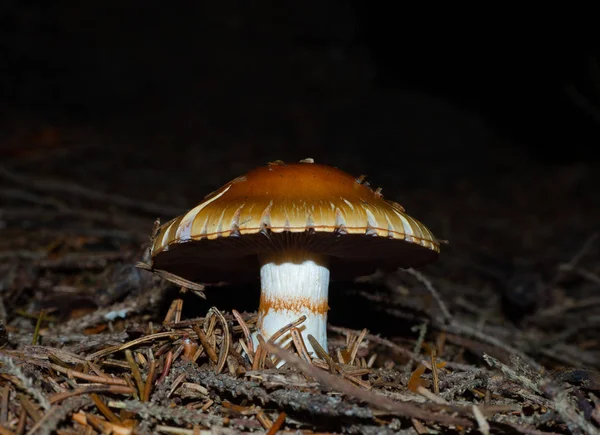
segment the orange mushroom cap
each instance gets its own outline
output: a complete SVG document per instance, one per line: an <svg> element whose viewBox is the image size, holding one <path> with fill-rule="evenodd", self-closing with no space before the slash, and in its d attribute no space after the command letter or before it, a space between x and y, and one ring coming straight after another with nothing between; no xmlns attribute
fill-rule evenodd
<svg viewBox="0 0 600 435"><path fill-rule="evenodd" d="M287 249L302 249L330 256L331 279L344 279L372 273L377 269L385 270L423 265L436 259L440 251L439 242L427 227L407 214L399 204L385 199L361 180L336 168L308 161L288 164L278 162L257 168L229 182L216 191L206 196L204 201L186 213L160 226L153 239L151 249L152 267L170 272L189 280L205 283L234 282L257 278L259 273L258 254Z"/></svg>

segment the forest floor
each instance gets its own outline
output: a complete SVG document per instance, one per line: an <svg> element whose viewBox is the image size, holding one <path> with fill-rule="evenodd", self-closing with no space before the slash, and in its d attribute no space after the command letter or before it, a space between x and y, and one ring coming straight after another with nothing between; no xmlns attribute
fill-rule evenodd
<svg viewBox="0 0 600 435"><path fill-rule="evenodd" d="M496 153L496 165L466 173L444 175L446 182L425 182L387 166L371 176L388 193L450 244L442 246L441 258L435 265L331 285L330 353L309 360L267 344L257 355L246 339L256 323L257 285L205 289L206 300L135 266L138 261L147 261L146 250L155 218L173 218L220 185L253 166L273 160L265 149L243 143L224 156L217 147L173 148L160 138L117 139L84 129L75 132L59 126L37 126L5 140L0 171L0 297L0 434L159 433L171 434L288 433L445 433L600 434L600 307L599 172L587 165L538 165ZM361 170L361 156L320 153L321 160L348 170ZM426 170L447 174L444 163L432 162ZM273 356L288 361L282 368L274 369Z"/></svg>

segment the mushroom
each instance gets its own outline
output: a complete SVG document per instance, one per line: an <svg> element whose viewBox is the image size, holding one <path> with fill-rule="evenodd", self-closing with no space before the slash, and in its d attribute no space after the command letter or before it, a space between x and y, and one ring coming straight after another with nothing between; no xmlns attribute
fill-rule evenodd
<svg viewBox="0 0 600 435"><path fill-rule="evenodd" d="M367 275L376 271L419 266L437 259L440 250L439 242L423 224L408 215L398 203L384 199L380 189L372 190L362 176L357 178L331 166L313 163L312 158L296 163L271 162L227 183L185 214L161 225L156 232L151 245L152 269L166 271L188 280L210 284L222 282L241 282L260 277L261 291L256 331L267 341L277 330L305 315L307 319L299 326L309 351L315 351L307 338L310 333L327 352L327 333L328 291L330 279L342 280ZM276 342L284 347L291 339L290 334L284 334Z"/></svg>

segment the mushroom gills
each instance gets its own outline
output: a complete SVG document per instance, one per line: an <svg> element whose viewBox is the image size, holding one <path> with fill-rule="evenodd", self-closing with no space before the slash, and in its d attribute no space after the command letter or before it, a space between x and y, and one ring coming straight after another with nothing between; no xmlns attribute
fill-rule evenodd
<svg viewBox="0 0 600 435"><path fill-rule="evenodd" d="M298 326L308 350L315 357L316 353L307 338L309 334L313 336L321 346L327 351L327 330L328 293L330 274L328 263L328 257L304 250L289 250L291 251L276 252L260 255L261 267L260 271L261 283L261 294L257 326L257 331L253 336L254 348L258 346L257 334L260 333L265 340L269 340L277 331L304 315L307 319ZM275 341L280 347L285 347L291 342L291 335L288 331Z"/></svg>

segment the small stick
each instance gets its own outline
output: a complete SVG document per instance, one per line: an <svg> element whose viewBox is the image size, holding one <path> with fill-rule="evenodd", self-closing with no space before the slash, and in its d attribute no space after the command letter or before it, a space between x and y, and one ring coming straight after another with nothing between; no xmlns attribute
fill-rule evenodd
<svg viewBox="0 0 600 435"><path fill-rule="evenodd" d="M297 327L290 328L290 333L292 337L292 340L300 357L310 364L312 361L300 331Z"/></svg>
<svg viewBox="0 0 600 435"><path fill-rule="evenodd" d="M104 377L108 377L108 375L101 370L96 364L91 361L87 361L87 365L91 371L92 371L98 376Z"/></svg>
<svg viewBox="0 0 600 435"><path fill-rule="evenodd" d="M68 377L82 379L90 382L113 385L118 385L127 386L127 382L122 379L113 377L103 377L94 375L90 375L60 366L56 364L50 364L51 368L56 371L67 375Z"/></svg>
<svg viewBox="0 0 600 435"><path fill-rule="evenodd" d="M439 383L438 368L436 362L436 353L435 349L431 349L431 366L432 370L433 382L434 392L436 395L439 394Z"/></svg>
<svg viewBox="0 0 600 435"><path fill-rule="evenodd" d="M342 370L339 371L339 372L343 378L344 378L359 386L364 388L368 390L372 390L372 386L369 383L350 374Z"/></svg>
<svg viewBox="0 0 600 435"><path fill-rule="evenodd" d="M171 396L180 385L185 379L186 377L186 373L182 373L173 381L172 386L167 395L167 398L170 398Z"/></svg>
<svg viewBox="0 0 600 435"><path fill-rule="evenodd" d="M348 362L348 365L353 365L357 353L360 345L364 339L368 331L365 327L361 332L357 339L353 344L350 353L350 358Z"/></svg>
<svg viewBox="0 0 600 435"><path fill-rule="evenodd" d="M186 334L186 332L180 331L168 331L154 334L142 337L120 345L110 347L99 351L86 357L85 360L94 360L116 352L121 351L139 344L161 338L167 338L178 337Z"/></svg>
<svg viewBox="0 0 600 435"><path fill-rule="evenodd" d="M344 366L346 367L342 367L343 371L348 374L354 376L362 376L371 373L371 369L367 368L363 368L352 366Z"/></svg>
<svg viewBox="0 0 600 435"><path fill-rule="evenodd" d="M283 335L291 328L293 327L297 327L301 324L306 320L306 316L302 315L296 320L284 326L274 333L268 341L269 343L273 343Z"/></svg>
<svg viewBox="0 0 600 435"><path fill-rule="evenodd" d="M429 432L425 426L418 420L416 418L412 418L411 421L413 424L414 428L417 433L417 434L421 435L429 433Z"/></svg>
<svg viewBox="0 0 600 435"><path fill-rule="evenodd" d="M152 272L162 278L178 286L187 288L188 290L192 290L196 295L204 299L207 299L203 292L205 288L204 286L185 279L181 277L166 271L158 269L154 269L149 265L142 262L138 262L134 267Z"/></svg>
<svg viewBox="0 0 600 435"><path fill-rule="evenodd" d="M141 397L141 402L147 402L149 401L154 379L156 367L156 360L151 358L149 368L145 384L145 388Z"/></svg>
<svg viewBox="0 0 600 435"><path fill-rule="evenodd" d="M226 320L222 314L219 310L214 307L210 309L209 314L213 313L217 316L219 320L222 325L223 331L223 337L221 345L221 349L219 353L216 370L215 370L217 374L221 373L226 363L227 357L229 350L231 342L231 337L228 325Z"/></svg>
<svg viewBox="0 0 600 435"><path fill-rule="evenodd" d="M32 345L36 345L38 341L39 337L39 334L41 327L42 322L44 319L46 311L42 309L39 314L36 324L34 332L32 341Z"/></svg>
<svg viewBox="0 0 600 435"><path fill-rule="evenodd" d="M286 413L284 412L280 412L280 413L275 421L269 429L266 434L267 435L275 435L279 430L282 426L285 421L286 417Z"/></svg>
<svg viewBox="0 0 600 435"><path fill-rule="evenodd" d="M319 368L323 370L330 370L330 365L325 362L324 360L318 359L313 359L311 362L314 366Z"/></svg>
<svg viewBox="0 0 600 435"><path fill-rule="evenodd" d="M113 413L113 412L95 392L89 395L93 401L100 412L110 421L117 424L122 424L120 418Z"/></svg>
<svg viewBox="0 0 600 435"><path fill-rule="evenodd" d="M427 331L428 321L424 321L421 325L413 327L413 331L415 327L419 329L419 335L417 339L413 348L413 355L418 356L420 353ZM407 363L405 367L405 372L408 373L412 372L413 362L413 357Z"/></svg>
<svg viewBox="0 0 600 435"><path fill-rule="evenodd" d="M203 347L210 359L213 363L217 363L218 359L216 352L210 343L206 334L197 324L196 324L192 326L194 331L197 335Z"/></svg>
<svg viewBox="0 0 600 435"><path fill-rule="evenodd" d="M254 363L259 369L263 369L265 364L265 361L267 356L267 352L264 346L265 345L265 341L262 335L258 334L257 337L259 344L258 348L260 349L260 356L258 353L258 349L256 354L255 355L255 359ZM254 365L253 368L254 370Z"/></svg>
<svg viewBox="0 0 600 435"><path fill-rule="evenodd" d="M377 355L375 352L374 355L373 353L366 364L367 369L368 368L372 368L376 360L377 356Z"/></svg>
<svg viewBox="0 0 600 435"><path fill-rule="evenodd" d="M210 318L206 318L204 322L204 327L206 334L207 337L212 336L217 319L215 316L211 316Z"/></svg>
<svg viewBox="0 0 600 435"><path fill-rule="evenodd" d="M173 353L173 362L176 361L179 356L183 353L184 347L182 344L179 344L175 349Z"/></svg>
<svg viewBox="0 0 600 435"><path fill-rule="evenodd" d="M22 434L25 432L25 428L27 421L27 414L25 410L22 410L21 415L20 413L19 419L16 430L16 434Z"/></svg>
<svg viewBox="0 0 600 435"><path fill-rule="evenodd" d="M446 401L446 400L438 396L427 389L420 385L416 387L416 392L426 398L435 403L439 404L443 404L445 405L450 403Z"/></svg>
<svg viewBox="0 0 600 435"><path fill-rule="evenodd" d="M233 309L232 312L233 315L236 319L240 325L242 329L247 345L248 350L246 354L253 354L254 352L253 343L249 329L249 328L246 323L243 319L241 315L237 310Z"/></svg>
<svg viewBox="0 0 600 435"><path fill-rule="evenodd" d="M92 393L101 393L124 394L133 394L136 392L135 388L130 386L114 385L93 385L85 387L67 391L62 393L57 393L50 397L49 401L51 404L55 404L68 398L80 395Z"/></svg>
<svg viewBox="0 0 600 435"><path fill-rule="evenodd" d="M230 342L229 352L228 357L229 360L231 356L239 365L241 365L245 366L246 362L246 360L242 356L239 351L239 347L236 348L235 344L232 342ZM243 341L242 339L239 340Z"/></svg>
<svg viewBox="0 0 600 435"><path fill-rule="evenodd" d="M163 382L168 375L169 372L173 361L173 352L170 350L166 355L163 370L160 377L157 382L157 384L159 384Z"/></svg>
<svg viewBox="0 0 600 435"><path fill-rule="evenodd" d="M259 343L259 349L261 349L260 355L258 355L258 350L255 356L255 360L253 366L253 371L255 366L260 369L269 368L273 368L275 367L271 359L267 358L269 354L265 347L266 342L262 335L257 334L257 339Z"/></svg>
<svg viewBox="0 0 600 435"><path fill-rule="evenodd" d="M156 425L155 430L161 433L163 433L175 435L195 435L195 431L192 429L188 429L171 426L161 425ZM203 432L198 432L201 433Z"/></svg>
<svg viewBox="0 0 600 435"><path fill-rule="evenodd" d="M270 419L262 410L259 410L256 415L256 419L260 422L264 429L269 429L273 426L273 422Z"/></svg>
<svg viewBox="0 0 600 435"><path fill-rule="evenodd" d="M117 425L113 423L104 420L93 414L84 414L85 420L101 433L105 433L119 435L128 435L132 433L132 428L127 428L121 425Z"/></svg>
<svg viewBox="0 0 600 435"><path fill-rule="evenodd" d="M479 431L480 431L482 435L489 435L490 433L490 426L485 417L478 406L473 404L472 408L473 410L473 414L478 425Z"/></svg>
<svg viewBox="0 0 600 435"><path fill-rule="evenodd" d="M171 322L178 323L180 319L183 302L183 300L178 298L178 299L173 300L163 322L163 325Z"/></svg>
<svg viewBox="0 0 600 435"><path fill-rule="evenodd" d="M125 352L126 359L131 369L133 378L135 379L138 389L139 396L142 396L145 389L144 381L143 380L138 366L133 357L131 350L127 349Z"/></svg>
<svg viewBox="0 0 600 435"><path fill-rule="evenodd" d="M199 345L196 350L193 356L192 357L191 362L196 362L205 350L203 346L201 345Z"/></svg>
<svg viewBox="0 0 600 435"><path fill-rule="evenodd" d="M260 367L260 362L262 358L263 351L263 347L259 344L255 352L254 356L254 360L252 364L252 370L255 371L259 370L263 367Z"/></svg>
<svg viewBox="0 0 600 435"><path fill-rule="evenodd" d="M328 354L311 334L308 334L307 337L310 343L317 354L317 356L325 361L329 365L329 369L333 371L335 364L331 357Z"/></svg>
<svg viewBox="0 0 600 435"><path fill-rule="evenodd" d="M176 299L175 301L176 303L174 317L174 321L175 323L179 323L181 319L182 310L183 306L183 300L181 299Z"/></svg>
<svg viewBox="0 0 600 435"><path fill-rule="evenodd" d="M297 356L275 345L268 343L264 343L269 352L286 361L288 365L297 369L309 376L314 378L332 390L336 391L357 399L374 406L379 409L410 418L415 418L447 424L459 425L467 427L473 427L475 423L465 418L461 418L446 414L433 412L429 409L424 408L407 402L399 402L395 401L371 391L363 389L352 384L339 376L335 376L317 368L307 363Z"/></svg>
<svg viewBox="0 0 600 435"><path fill-rule="evenodd" d="M250 352L249 347L249 346L246 341L240 338L239 343L242 349L248 358L250 363L250 365L252 365L254 360L254 351Z"/></svg>
<svg viewBox="0 0 600 435"><path fill-rule="evenodd" d="M38 422L42 417L42 413L29 401L25 395L20 394L16 397L18 397L21 403L21 405L25 410L29 416L34 422Z"/></svg>

